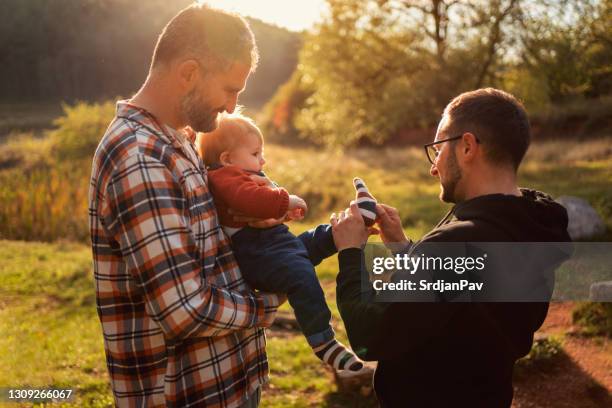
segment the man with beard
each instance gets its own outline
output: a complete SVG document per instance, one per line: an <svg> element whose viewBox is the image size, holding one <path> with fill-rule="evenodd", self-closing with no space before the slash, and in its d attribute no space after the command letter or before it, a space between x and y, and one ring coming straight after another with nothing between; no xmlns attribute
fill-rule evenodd
<svg viewBox="0 0 612 408"><path fill-rule="evenodd" d="M374 380L375 391L382 407L510 407L513 395L512 374L515 361L529 352L535 331L541 326L548 310L547 298L543 302L489 303L452 302L458 299L435 293L437 302L427 303L408 302L398 303L373 302L374 290L362 291L363 247L369 234L354 202L349 210L331 217L335 242L339 252L339 274L337 278L337 302L352 348L363 352L360 358L379 361ZM437 226L417 243L410 242L405 236L397 209L384 205L377 205L378 227L383 242L396 249L398 245L416 256L427 253L431 243L453 243L486 242L570 242L566 229L568 220L566 210L544 193L517 187L517 170L530 142L529 122L524 108L514 97L502 91L489 88L460 94L446 107L433 142L426 145L432 176L439 178L441 187L440 200L456 204ZM555 267L567 257L567 252L549 252L541 270L518 257L495 271L510 281L518 274L536 275Z"/></svg>
<svg viewBox="0 0 612 408"><path fill-rule="evenodd" d="M115 116L100 143L94 156L89 198L89 209L98 313L102 325L107 362L116 405L120 407L249 407L258 405L261 385L267 381L268 369L263 328L271 324L280 301L275 294L252 293L242 277L227 240L219 224L211 195L206 184L206 171L195 150L192 139L193 131L207 132L215 129L217 113L235 110L237 99L257 61L257 50L250 27L241 17L202 5L194 5L183 10L170 21L159 36L146 82L130 100L118 102Z"/></svg>

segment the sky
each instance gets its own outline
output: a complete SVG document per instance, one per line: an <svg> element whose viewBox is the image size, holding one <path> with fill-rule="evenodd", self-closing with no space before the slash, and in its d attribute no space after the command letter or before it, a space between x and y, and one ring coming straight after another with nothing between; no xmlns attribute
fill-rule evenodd
<svg viewBox="0 0 612 408"><path fill-rule="evenodd" d="M267 22L296 31L312 28L313 24L319 20L322 12L325 8L325 0L202 0L199 2L204 2L212 5L212 6L237 12L242 15L254 17Z"/></svg>

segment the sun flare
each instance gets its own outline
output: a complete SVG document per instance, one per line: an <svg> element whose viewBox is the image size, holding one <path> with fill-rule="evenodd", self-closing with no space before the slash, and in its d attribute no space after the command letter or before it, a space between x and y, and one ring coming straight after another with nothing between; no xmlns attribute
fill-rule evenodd
<svg viewBox="0 0 612 408"><path fill-rule="evenodd" d="M249 16L293 30L298 31L311 28L316 21L320 20L321 14L325 8L325 4L324 0L289 1L281 0L201 0L200 3L207 3L215 7L237 12L242 15Z"/></svg>

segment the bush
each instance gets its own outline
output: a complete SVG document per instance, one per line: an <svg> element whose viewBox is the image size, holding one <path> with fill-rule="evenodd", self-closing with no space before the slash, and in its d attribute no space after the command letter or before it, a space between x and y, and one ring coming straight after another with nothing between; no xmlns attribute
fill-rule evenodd
<svg viewBox="0 0 612 408"><path fill-rule="evenodd" d="M24 240L52 241L58 238L67 238L87 242L89 235L87 213L87 202L90 168L90 162L82 160L75 162L66 162L52 166L45 164L24 172L17 169L0 173L0 238Z"/></svg>
<svg viewBox="0 0 612 408"><path fill-rule="evenodd" d="M605 335L612 338L612 303L596 302L588 302L578 305L577 307L573 312L572 317L574 323L583 326L585 334L596 335Z"/></svg>
<svg viewBox="0 0 612 408"><path fill-rule="evenodd" d="M281 86L272 99L264 106L259 122L262 130L267 141L277 142L284 145L293 144L302 144L307 143L303 136L295 127L295 117L303 107L306 100L312 93L303 82L301 73L297 69L287 82Z"/></svg>
<svg viewBox="0 0 612 408"><path fill-rule="evenodd" d="M57 129L53 130L50 134L53 146L52 151L59 160L70 160L91 159L99 142L115 113L115 104L111 101L100 104L91 104L80 102L72 106L66 105L63 106L64 114L53 122Z"/></svg>
<svg viewBox="0 0 612 408"><path fill-rule="evenodd" d="M90 104L81 102L73 106L64 105L64 115L53 121L57 128L51 131L42 139L27 135L18 138L15 136L0 149L0 164L5 163L0 172L0 238L25 240L50 241L61 238L85 241L89 239L87 211L89 181L92 157L98 144L114 114L114 103Z"/></svg>
<svg viewBox="0 0 612 408"><path fill-rule="evenodd" d="M562 350L562 341L555 337L544 337L546 338L535 339L531 349L527 356L522 358L517 361L517 367L519 372L526 369L528 370L536 367L543 368L548 367L557 358L561 356Z"/></svg>

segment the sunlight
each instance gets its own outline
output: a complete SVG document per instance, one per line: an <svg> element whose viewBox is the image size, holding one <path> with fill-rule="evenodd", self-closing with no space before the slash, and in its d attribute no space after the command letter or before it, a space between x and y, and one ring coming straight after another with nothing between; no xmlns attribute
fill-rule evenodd
<svg viewBox="0 0 612 408"><path fill-rule="evenodd" d="M320 20L321 14L325 7L325 0L319 0L295 1L273 0L260 0L256 1L248 0L200 0L200 3L207 3L215 7L237 12L245 16L249 16L293 30L298 31L312 28L315 23Z"/></svg>

